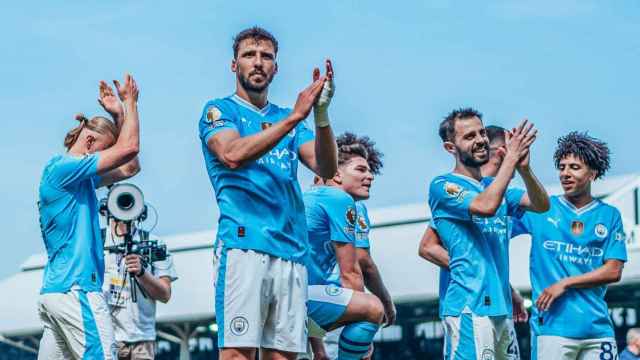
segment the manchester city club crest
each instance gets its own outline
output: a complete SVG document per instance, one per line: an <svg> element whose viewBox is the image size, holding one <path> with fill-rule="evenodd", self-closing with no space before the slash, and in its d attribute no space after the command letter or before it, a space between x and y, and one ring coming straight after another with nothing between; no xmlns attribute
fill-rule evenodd
<svg viewBox="0 0 640 360"><path fill-rule="evenodd" d="M337 286L333 284L329 284L325 289L326 294L330 296L337 296L341 294L342 294L343 290L342 288Z"/></svg>
<svg viewBox="0 0 640 360"><path fill-rule="evenodd" d="M579 236L583 233L584 229L584 223L580 222L581 221L573 220L571 224L571 231L575 236Z"/></svg>
<svg viewBox="0 0 640 360"><path fill-rule="evenodd" d="M495 358L495 353L493 350L489 349L485 349L482 351L481 358L483 360L494 360Z"/></svg>
<svg viewBox="0 0 640 360"><path fill-rule="evenodd" d="M248 330L249 328L249 324L246 318L245 318L241 316L237 316L231 320L230 326L230 330L233 334L237 336L241 336L245 334Z"/></svg>
<svg viewBox="0 0 640 360"><path fill-rule="evenodd" d="M599 223L601 224L597 224L595 228L595 233L597 237L602 238L606 238L607 234L608 236L608 231L607 227L603 224Z"/></svg>

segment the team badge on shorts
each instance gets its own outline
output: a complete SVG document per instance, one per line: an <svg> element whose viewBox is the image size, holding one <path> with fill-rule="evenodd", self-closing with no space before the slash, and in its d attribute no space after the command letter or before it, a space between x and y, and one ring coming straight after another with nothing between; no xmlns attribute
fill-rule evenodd
<svg viewBox="0 0 640 360"><path fill-rule="evenodd" d="M608 231L607 227L603 224L597 224L595 228L595 232L596 236L600 238L604 238L608 235Z"/></svg>
<svg viewBox="0 0 640 360"><path fill-rule="evenodd" d="M581 222L576 220L571 222L571 229L572 233L576 236L578 236L582 234L584 230L584 224Z"/></svg>
<svg viewBox="0 0 640 360"><path fill-rule="evenodd" d="M329 284L325 289L326 294L330 296L338 296L343 293L343 289L333 284Z"/></svg>
<svg viewBox="0 0 640 360"><path fill-rule="evenodd" d="M489 349L484 349L482 352L481 356L481 360L494 360L495 358L495 353L493 350Z"/></svg>
<svg viewBox="0 0 640 360"><path fill-rule="evenodd" d="M241 316L237 316L231 320L230 327L231 332L235 335L237 336L241 336L248 332L249 326L247 319Z"/></svg>

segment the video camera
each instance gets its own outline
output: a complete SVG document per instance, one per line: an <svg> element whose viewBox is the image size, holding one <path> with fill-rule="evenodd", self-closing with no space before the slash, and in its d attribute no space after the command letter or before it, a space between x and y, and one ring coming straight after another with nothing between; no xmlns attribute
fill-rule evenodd
<svg viewBox="0 0 640 360"><path fill-rule="evenodd" d="M105 250L112 254L120 254L124 256L134 254L140 256L143 266L153 262L165 260L168 257L166 245L159 244L157 240L150 240L148 232L140 230L138 225L147 219L147 207L144 202L144 197L142 191L135 185L128 183L120 183L110 187L107 197L100 202L100 212L107 220L107 232L111 231L110 224L112 220L123 224L125 230L119 230L119 224L116 224L116 235L123 238L125 241L105 247ZM131 288L131 300L137 302L136 287L140 287L132 273L130 274ZM136 240L134 240L134 235L138 235ZM147 297L143 290L143 296Z"/></svg>

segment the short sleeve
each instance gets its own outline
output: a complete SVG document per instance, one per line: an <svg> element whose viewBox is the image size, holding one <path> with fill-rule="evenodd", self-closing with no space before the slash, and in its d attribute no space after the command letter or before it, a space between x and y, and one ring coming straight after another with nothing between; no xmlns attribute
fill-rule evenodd
<svg viewBox="0 0 640 360"><path fill-rule="evenodd" d="M333 242L350 243L355 244L355 227L357 218L357 214L354 201L350 196L346 194L337 194L331 197L331 201L326 204L325 210L328 214L330 238Z"/></svg>
<svg viewBox="0 0 640 360"><path fill-rule="evenodd" d="M168 254L167 258L161 261L157 261L153 263L153 271L155 276L159 278L162 277L168 277L172 282L178 279L177 273L173 261L173 256L170 254Z"/></svg>
<svg viewBox="0 0 640 360"><path fill-rule="evenodd" d="M626 239L626 234L624 231L622 220L618 210L613 210L615 211L611 228L607 230L603 224L598 224L595 229L596 235L604 234L607 238L605 245L604 260L617 259L615 260L627 261Z"/></svg>
<svg viewBox="0 0 640 360"><path fill-rule="evenodd" d="M305 121L301 121L296 127L295 144L295 148L296 152L299 152L300 147L307 142L315 139L315 135L308 127Z"/></svg>
<svg viewBox="0 0 640 360"><path fill-rule="evenodd" d="M236 123L237 119L232 112L229 106L221 101L216 100L207 103L203 109L199 123L199 135L202 142L206 144L211 137L220 132L227 130L233 130L238 131L238 127Z"/></svg>
<svg viewBox="0 0 640 360"><path fill-rule="evenodd" d="M59 187L64 188L80 181L90 179L94 179L97 175L99 157L99 153L94 153L80 157L76 157L68 155L63 156L51 169L49 173L49 181L53 184Z"/></svg>
<svg viewBox="0 0 640 360"><path fill-rule="evenodd" d="M478 194L477 191L466 188L462 185L456 182L450 181L444 178L437 178L430 184L429 198L429 202L434 220L439 219L471 220L470 205Z"/></svg>
<svg viewBox="0 0 640 360"><path fill-rule="evenodd" d="M520 217L524 214L524 210L520 204L523 197L526 192L524 190L515 188L508 188L505 195L505 200L507 204L508 208L508 215L515 217Z"/></svg>

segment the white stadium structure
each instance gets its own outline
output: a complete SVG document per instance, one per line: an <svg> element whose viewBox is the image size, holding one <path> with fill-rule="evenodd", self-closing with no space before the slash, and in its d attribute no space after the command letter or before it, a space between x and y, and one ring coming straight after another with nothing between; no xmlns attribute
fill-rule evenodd
<svg viewBox="0 0 640 360"><path fill-rule="evenodd" d="M437 319L438 268L417 256L419 241L431 215L425 202L370 210L373 229L371 233L372 253L398 307L399 318L398 324L379 333L377 339L378 358L388 359L435 358L441 349L442 330ZM158 304L158 359L216 359L215 333L218 327L215 323L212 256L212 246L215 230L162 237L171 251L180 278L173 286L173 295L169 304ZM636 316L640 302L640 175L613 176L594 184L594 192L598 198L617 207L623 215L625 228L628 233L627 242L629 257L620 283L610 287L607 299L610 305L618 339L622 340L626 329L640 324ZM0 359L34 359L42 327L37 315L36 306L46 254L34 254L22 264L20 271L0 281L0 310ZM528 272L530 238L523 236L510 242L511 284L526 295L531 291ZM521 351L526 354L526 324L517 331L525 338L521 342ZM556 186L549 186L550 194L556 194L561 190Z"/></svg>

